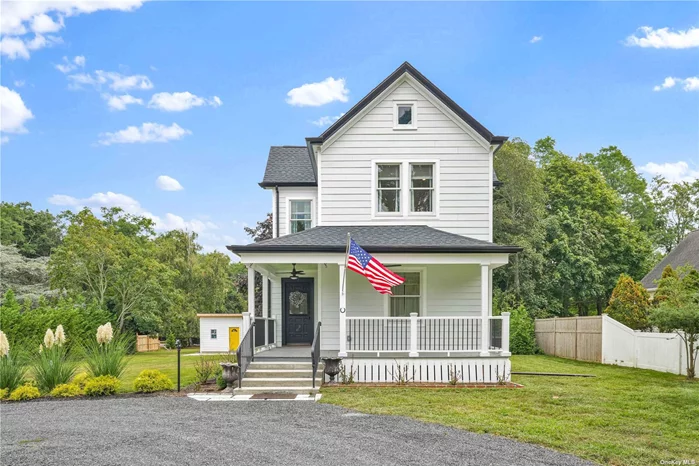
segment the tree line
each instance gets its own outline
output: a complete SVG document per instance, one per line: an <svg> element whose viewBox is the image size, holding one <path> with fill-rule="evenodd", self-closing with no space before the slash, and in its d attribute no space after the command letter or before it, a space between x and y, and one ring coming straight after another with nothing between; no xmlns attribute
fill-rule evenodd
<svg viewBox="0 0 699 466"><path fill-rule="evenodd" d="M194 233L177 230L156 234L152 220L136 215L129 214L118 208L103 208L98 216L88 208L76 213L67 211L55 216L47 211L36 211L26 202L16 204L3 202L0 206L1 288L3 299L0 325L7 334L28 336L45 328L46 321L75 322L75 335L82 332L81 320L92 323L96 314L100 320L111 321L117 329L133 333L171 335L186 339L199 337L197 313L243 312L246 308L245 291L236 286L247 273L242 264L232 262L226 254L217 252L203 253Z"/></svg>

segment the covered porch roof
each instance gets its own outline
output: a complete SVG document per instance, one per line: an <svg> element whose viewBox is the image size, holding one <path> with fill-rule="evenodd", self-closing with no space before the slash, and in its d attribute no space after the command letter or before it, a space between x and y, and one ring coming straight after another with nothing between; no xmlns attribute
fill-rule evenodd
<svg viewBox="0 0 699 466"><path fill-rule="evenodd" d="M523 248L516 246L506 246L455 234L422 225L388 225L384 226L320 226L301 232L246 245L231 245L226 247L235 254L256 253L305 252L314 253L345 252L348 234L369 253L494 253L507 254L520 252Z"/></svg>

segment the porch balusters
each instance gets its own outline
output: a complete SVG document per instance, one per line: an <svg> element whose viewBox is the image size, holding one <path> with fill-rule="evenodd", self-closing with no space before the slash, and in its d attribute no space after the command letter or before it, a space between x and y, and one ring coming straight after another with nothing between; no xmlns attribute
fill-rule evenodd
<svg viewBox="0 0 699 466"><path fill-rule="evenodd" d="M410 348L409 357L419 357L418 348L418 313L410 313Z"/></svg>

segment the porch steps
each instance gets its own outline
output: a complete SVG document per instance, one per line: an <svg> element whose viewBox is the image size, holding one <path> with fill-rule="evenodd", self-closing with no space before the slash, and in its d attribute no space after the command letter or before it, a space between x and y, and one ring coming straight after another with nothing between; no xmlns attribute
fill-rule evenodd
<svg viewBox="0 0 699 466"><path fill-rule="evenodd" d="M234 394L284 393L307 394L317 393L322 381L322 363L316 373L316 387L313 389L312 366L308 359L299 361L272 361L260 360L257 356L255 361L251 363L244 376L241 388L236 388Z"/></svg>

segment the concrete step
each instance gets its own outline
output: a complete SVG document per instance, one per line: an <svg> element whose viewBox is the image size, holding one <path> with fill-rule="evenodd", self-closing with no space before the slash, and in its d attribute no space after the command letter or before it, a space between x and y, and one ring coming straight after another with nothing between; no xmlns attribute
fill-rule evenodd
<svg viewBox="0 0 699 466"><path fill-rule="evenodd" d="M310 368L307 370L283 369L270 370L262 369L251 369L246 370L244 380L260 378L309 378L312 376L312 372ZM316 379L322 378L323 370L318 370L316 373Z"/></svg>
<svg viewBox="0 0 699 466"><path fill-rule="evenodd" d="M249 364L248 370L306 370L310 373L312 370L312 363L294 362L283 362L279 361L271 362L260 362L256 361ZM323 364L319 364L319 368L321 368Z"/></svg>
<svg viewBox="0 0 699 466"><path fill-rule="evenodd" d="M247 377L242 380L242 388L253 387L282 387L286 388L312 386L312 378L260 378L248 379ZM320 378L315 381L320 385Z"/></svg>
<svg viewBox="0 0 699 466"><path fill-rule="evenodd" d="M262 393L282 393L305 394L316 394L319 390L319 383L314 390L310 384L308 386L300 387L258 387L260 386L252 387L235 388L234 395L252 395Z"/></svg>

